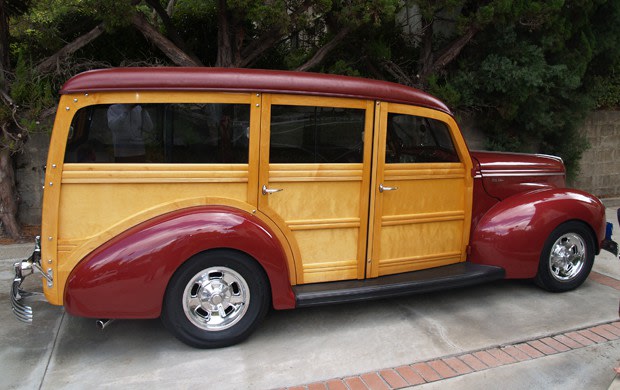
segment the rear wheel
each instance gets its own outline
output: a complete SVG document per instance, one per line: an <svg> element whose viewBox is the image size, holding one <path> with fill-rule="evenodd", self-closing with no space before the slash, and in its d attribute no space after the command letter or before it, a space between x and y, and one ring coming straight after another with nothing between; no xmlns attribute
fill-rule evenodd
<svg viewBox="0 0 620 390"><path fill-rule="evenodd" d="M269 285L265 273L255 260L244 254L230 250L215 250L196 255L179 268L170 281L164 300L162 315L163 324L179 339L190 346L201 348L213 348L229 346L244 340L254 331L266 314L270 301Z"/></svg>
<svg viewBox="0 0 620 390"><path fill-rule="evenodd" d="M581 285L587 278L593 265L595 248L595 240L589 228L581 223L573 221L561 225L554 230L548 238L542 250L536 282L540 286L550 291L559 292L571 290Z"/></svg>

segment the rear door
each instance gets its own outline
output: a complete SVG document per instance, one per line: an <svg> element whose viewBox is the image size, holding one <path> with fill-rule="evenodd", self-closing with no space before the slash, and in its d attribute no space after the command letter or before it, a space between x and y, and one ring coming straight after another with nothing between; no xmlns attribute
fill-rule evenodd
<svg viewBox="0 0 620 390"><path fill-rule="evenodd" d="M368 220L372 135L374 102L364 100L270 94L264 94L262 99L260 163L258 205L260 210L281 227L287 237L295 258L297 284L364 278Z"/></svg>

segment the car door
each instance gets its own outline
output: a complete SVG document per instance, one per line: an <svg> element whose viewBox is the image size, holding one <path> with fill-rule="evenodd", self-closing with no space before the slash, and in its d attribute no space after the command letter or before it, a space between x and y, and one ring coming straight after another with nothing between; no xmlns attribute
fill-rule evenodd
<svg viewBox="0 0 620 390"><path fill-rule="evenodd" d="M364 278L367 239L372 135L374 102L365 100L278 94L262 94L258 207L260 211L273 220L284 232L295 258L295 271L297 284Z"/></svg>
<svg viewBox="0 0 620 390"><path fill-rule="evenodd" d="M435 267L465 261L471 217L472 185L471 169L472 165L465 143L452 116L433 110L401 104L381 102L377 107L375 123L375 148L371 203L371 211L368 248L370 266L367 270L368 278Z"/></svg>

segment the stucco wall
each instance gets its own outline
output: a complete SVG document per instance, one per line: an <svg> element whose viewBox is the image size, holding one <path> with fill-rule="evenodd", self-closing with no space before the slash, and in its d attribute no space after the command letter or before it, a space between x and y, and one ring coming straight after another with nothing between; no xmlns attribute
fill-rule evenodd
<svg viewBox="0 0 620 390"><path fill-rule="evenodd" d="M620 196L620 111L600 111L592 114L586 121L581 130L588 140L590 147L583 155L580 172L571 186L590 192L600 197ZM32 225L40 224L42 197L43 173L49 142L49 134L32 134L24 152L16 158L17 168L17 187L20 197L19 219L23 224ZM471 149L484 149L484 136L476 130L470 119L463 117L459 117L463 132L468 144Z"/></svg>
<svg viewBox="0 0 620 390"><path fill-rule="evenodd" d="M587 138L590 148L583 154L580 166L580 172L572 184L573 187L581 189L601 197L614 197L620 195L620 111L597 111L588 117L581 130L582 134Z"/></svg>

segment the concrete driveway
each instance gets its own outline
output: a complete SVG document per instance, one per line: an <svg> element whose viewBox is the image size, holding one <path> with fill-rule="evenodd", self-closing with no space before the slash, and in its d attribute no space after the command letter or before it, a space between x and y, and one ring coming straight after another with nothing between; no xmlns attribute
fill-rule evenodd
<svg viewBox="0 0 620 390"><path fill-rule="evenodd" d="M197 350L186 346L169 335L158 320L138 321L116 321L103 331L97 329L93 320L71 317L58 308L43 302L34 302L35 320L30 326L18 322L10 312L9 293L13 262L31 250L26 245L0 247L0 301L4 303L0 323L0 388L82 389L86 386L98 387L163 388L265 389L301 386L311 389L401 388L417 385L421 388L479 388L491 385L509 389L537 388L554 389L608 389L616 376L612 369L620 364L620 324L619 320L620 262L605 252L598 256L591 277L576 291L560 294L548 293L525 281L503 281L475 287L389 300L277 312L272 310L258 331L242 344L220 350ZM620 242L620 232L615 219L615 209L610 209L608 219L616 223L614 239ZM33 277L28 284L36 285Z"/></svg>

